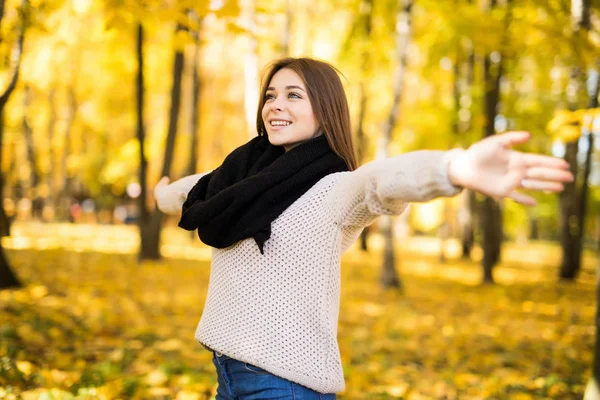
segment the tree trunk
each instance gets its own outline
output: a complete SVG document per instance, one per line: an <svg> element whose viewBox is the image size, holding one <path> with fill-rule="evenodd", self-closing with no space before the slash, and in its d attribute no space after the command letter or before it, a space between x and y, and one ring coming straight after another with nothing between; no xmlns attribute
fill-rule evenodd
<svg viewBox="0 0 600 400"><path fill-rule="evenodd" d="M499 244L502 242L502 237L503 233L501 224L502 216L499 203L490 197L485 197L480 215L481 227L483 234L483 257L482 262L483 274L482 282L486 284L489 283L494 283L493 268L500 260L500 254L501 248Z"/></svg>
<svg viewBox="0 0 600 400"><path fill-rule="evenodd" d="M528 213L529 223L529 227L530 227L528 236L529 240L539 240L539 222L537 216L533 214L535 213L530 212Z"/></svg>
<svg viewBox="0 0 600 400"><path fill-rule="evenodd" d="M400 115L401 98L402 94L407 62L408 45L412 31L412 14L413 0L399 0L399 9L396 18L396 57L397 61L396 70L394 76L394 83L393 102L391 107L383 137L382 146L382 156L387 157L387 148L392 139L392 134ZM383 233L385 238L384 262L382 276L382 283L384 287L394 287L401 288L401 282L395 268L394 234L393 231L393 219L390 217L385 217L384 224L385 228Z"/></svg>
<svg viewBox="0 0 600 400"><path fill-rule="evenodd" d="M560 270L560 278L566 280L571 280L576 277L578 269L578 255L576 254L577 244L577 235L579 222L577 209L578 205L577 198L577 190L576 179L572 182L565 182L564 189L559 195L560 201L560 226L561 236L562 258ZM578 142L574 141L566 144L564 159L569 163L570 169L574 176L577 176L578 167L577 162Z"/></svg>
<svg viewBox="0 0 600 400"><path fill-rule="evenodd" d="M171 103L169 117L169 123L166 142L163 165L161 176L170 176L171 168L173 160L175 141L178 127L178 121L181 99L181 89L184 61L184 55L183 51L176 50L173 63L173 76L171 94ZM156 206L146 226L145 224L141 230L142 242L139 257L140 260L149 259L156 260L160 259L160 238L162 217L163 215ZM176 30L175 35L186 29L182 25L178 24ZM138 48L138 57L140 52ZM138 43L138 47L142 45Z"/></svg>
<svg viewBox="0 0 600 400"><path fill-rule="evenodd" d="M68 89L68 113L64 138L62 155L60 165L60 171L59 176L62 180L58 196L57 211L59 220L70 220L70 212L69 208L71 204L72 196L71 178L67 168L67 161L71 151L71 136L78 106L73 82Z"/></svg>
<svg viewBox="0 0 600 400"><path fill-rule="evenodd" d="M483 283L493 283L493 267L499 262L500 258L502 239L502 222L500 208L500 204L492 198L486 197L481 210L482 214L480 218L483 240L483 247L484 255L482 260L483 276ZM500 83L503 71L503 66L504 50L499 50L499 59L496 63L492 59L492 54L486 54L484 58L484 86L485 90L484 99L485 120L484 129L484 137L488 137L495 134L495 128L494 124L497 113L500 97ZM508 1L507 6L503 36L507 36L512 10L512 2ZM490 0L489 7L491 11L497 4L496 0Z"/></svg>
<svg viewBox="0 0 600 400"><path fill-rule="evenodd" d="M450 149L457 144L462 145L461 134L462 133L460 113L462 108L461 104L462 88L461 64L462 62L462 47L461 43L462 37L459 36L456 41L456 53L453 68L453 90L454 112L451 124L451 129L454 134L453 140L449 144ZM450 223L448 219L451 208L450 199L444 199L444 218L438 230L438 235L440 239L440 248L439 259L441 263L445 263L447 259L446 252L446 242L450 236Z"/></svg>
<svg viewBox="0 0 600 400"><path fill-rule="evenodd" d="M594 132L590 131L587 131L587 139L588 137L587 149L584 163L581 192L578 197L579 202L578 209L578 226L576 246L575 250L578 255L577 274L581 267L581 261L585 230L585 224L587 211L587 207L589 187L589 177L591 172L593 152L594 150ZM600 89L600 80L598 76L598 71L596 71L595 78L595 84L592 90L591 90L588 108L593 109L598 107L598 97ZM600 62L597 62L597 66L600 66Z"/></svg>
<svg viewBox="0 0 600 400"><path fill-rule="evenodd" d="M448 240L451 236L451 222L452 208L451 204L450 199L446 198L447 199L443 199L443 218L441 224L438 229L438 235L440 239L440 248L439 261L444 264L447 260L446 249L446 244Z"/></svg>
<svg viewBox="0 0 600 400"><path fill-rule="evenodd" d="M500 207L497 201L487 196L484 201L480 216L483 241L483 249L484 253L482 266L484 275L484 282L493 282L493 268L499 260L497 256L499 256L501 249L501 236L497 233L502 230L502 221L498 219L501 213L497 212ZM489 55L487 55L484 62L485 90L485 109L486 119L484 129L484 138L495 134L494 122L496 117L499 95L500 66L498 64L495 74L492 70L493 65Z"/></svg>
<svg viewBox="0 0 600 400"><path fill-rule="evenodd" d="M587 201L587 195L589 187L589 176L591 169L591 160L594 142L593 132L588 132L588 146L584 166L581 188L579 192L575 181L565 185L565 189L560 195L561 215L561 242L563 246L563 257L559 277L563 280L575 280L581 268L581 258ZM591 28L590 11L590 0L572 0L571 5L572 20L575 32L588 35ZM578 139L566 145L565 159L570 165L575 177L577 172ZM589 94L589 109L598 107L599 80L596 71L594 87ZM570 84L577 85L577 80L579 69L574 67ZM577 108L574 101L570 101L572 110Z"/></svg>
<svg viewBox="0 0 600 400"><path fill-rule="evenodd" d="M189 163L187 167L187 175L192 175L196 173L197 169L199 142L199 113L200 101L201 81L199 76L200 60L200 55L201 45L199 35L200 23L198 29L192 33L194 40L194 53L192 63L192 73L191 98L192 100L190 118L190 130L191 138Z"/></svg>
<svg viewBox="0 0 600 400"><path fill-rule="evenodd" d="M0 243L0 289L17 288L23 286L12 270L4 252L4 250Z"/></svg>
<svg viewBox="0 0 600 400"><path fill-rule="evenodd" d="M455 118L456 127L455 127L458 137L458 142L462 147L467 147L468 141L465 136L472 128L472 93L474 85L475 53L472 39L468 37L465 44L464 55L462 44L457 55L455 74L458 74L456 82L455 93L455 106L457 110ZM475 242L475 235L477 203L474 191L465 190L462 197L458 221L461 238L461 258L467 260L471 258L471 252ZM469 100L465 102L460 100L465 97ZM461 60L458 54L462 54L463 59ZM472 4L472 0L468 0L468 4ZM462 65L464 71L461 71L460 65ZM461 77L464 72L464 78Z"/></svg>
<svg viewBox="0 0 600 400"><path fill-rule="evenodd" d="M159 250L159 237L153 229L154 225L147 205L147 160L145 154L144 97L145 92L144 75L144 54L143 50L144 36L144 31L142 23L138 23L137 27L136 44L136 56L138 67L136 77L136 130L139 146L139 174L140 194L137 199L138 213L138 226L140 234L140 248L138 256L139 260L146 259L157 259L160 257Z"/></svg>
<svg viewBox="0 0 600 400"><path fill-rule="evenodd" d="M584 180L579 199L579 206L577 231L578 239L573 250L577 252L577 264L567 265L568 260L565 253L568 250L563 247L563 261L561 265L560 278L565 279L574 279L580 267L586 205L589 175L591 166L591 159L594 141L593 132L588 132L588 146L584 167ZM584 400L600 400L600 279L600 258L597 266L596 299L596 316L595 320L596 330L596 337L592 375L589 381L584 394ZM590 29L590 0L572 0L572 16L576 29L585 29L588 33ZM562 239L566 242L575 229L567 230L569 226L568 214L563 214L563 195L561 197L561 217ZM589 108L598 108L599 81L598 70L594 75L596 81L594 87L590 94ZM567 184L572 192L570 198L564 198L565 208L575 202L577 198L575 182ZM577 147L574 149L574 163L570 166L577 168ZM565 160L569 149L569 142L565 156ZM600 242L597 250L600 256ZM566 208L564 211L571 211ZM596 66L600 66L597 61Z"/></svg>
<svg viewBox="0 0 600 400"><path fill-rule="evenodd" d="M589 31L591 27L590 10L590 4L591 0L571 0L571 13L573 25L576 30L580 30Z"/></svg>
<svg viewBox="0 0 600 400"><path fill-rule="evenodd" d="M2 237L10 236L10 229L11 221L6 213L4 206L4 189L5 177L0 168L0 241ZM2 164L3 143L4 133L4 119L3 110L0 110L0 167ZM1 248L1 242L0 245Z"/></svg>
<svg viewBox="0 0 600 400"><path fill-rule="evenodd" d="M184 53L181 51L176 51L174 56L172 85L171 94L171 102L169 118L169 123L164 158L161 176L170 176L173 159L175 142L178 128L178 118L180 110L181 100L181 94L182 80L184 61ZM186 30L182 25L178 25L176 29L176 35L181 31Z"/></svg>
<svg viewBox="0 0 600 400"><path fill-rule="evenodd" d="M4 16L5 4L5 0L0 0L0 26L1 24ZM0 43L2 39L2 38L0 35Z"/></svg>
<svg viewBox="0 0 600 400"><path fill-rule="evenodd" d="M598 386L600 382L600 257L599 258L596 274L597 278L596 286L596 305L595 326L596 330L595 334L596 336L594 352L594 357L592 373L592 378L588 383L584 397L585 400L600 400L600 390ZM590 149L593 149L593 135L590 131ZM600 240L599 242L598 255L600 256ZM581 247L578 252L581 253ZM581 239L580 241L580 247L581 245Z"/></svg>
<svg viewBox="0 0 600 400"><path fill-rule="evenodd" d="M24 92L24 110L22 123L26 146L27 152L26 150L27 157L31 170L30 182L29 182L31 198L35 200L37 197L36 191L40 181L37 165L34 145L33 132L28 120L28 112L30 107L31 97L31 88L29 85L25 85Z"/></svg>
<svg viewBox="0 0 600 400"><path fill-rule="evenodd" d="M461 209L459 212L459 222L461 233L461 258L467 260L471 258L471 252L475 242L475 233L474 229L476 225L475 221L477 204L476 199L475 192L467 190L462 194Z"/></svg>
<svg viewBox="0 0 600 400"><path fill-rule="evenodd" d="M192 101L190 117L190 131L191 139L189 163L187 169L187 175L192 175L197 172L197 168L199 148L199 119L200 105L201 81L199 76L201 43L200 40L201 19L196 16L192 11L190 15L198 21L198 28L192 32L192 34L194 41L194 53L192 63L192 74L191 97ZM190 231L189 233L192 240L196 237L196 231Z"/></svg>
<svg viewBox="0 0 600 400"><path fill-rule="evenodd" d="M57 120L56 109L54 104L56 91L55 87L51 87L48 98L49 115L47 129L47 134L49 146L48 150L49 154L49 159L48 170L46 176L46 183L48 190L47 204L55 210L56 206L57 191L55 187L55 154L53 146L56 122Z"/></svg>
<svg viewBox="0 0 600 400"><path fill-rule="evenodd" d="M381 281L382 286L386 288L396 288L400 290L402 289L402 283L395 269L395 260L393 226L392 227L393 219L389 217L385 217L383 222L384 226L382 230L385 238L384 257L384 266Z"/></svg>
<svg viewBox="0 0 600 400"><path fill-rule="evenodd" d="M559 279L567 281L573 281L577 276L580 269L580 259L581 239L579 232L583 232L582 228L581 213L580 207L582 199L581 198L582 193L578 191L577 178L579 167L577 157L579 150L579 139L566 143L564 158L570 166L570 170L576 178L573 182L568 182L564 184L564 190L559 194L560 206L560 229L561 235L562 257L559 273ZM579 86L578 80L580 73L580 69L574 66L570 79L569 85L575 88ZM572 112L577 108L577 99L574 97L568 99L569 103L569 107ZM573 93L578 93L577 88Z"/></svg>
<svg viewBox="0 0 600 400"><path fill-rule="evenodd" d="M593 359L592 377L588 382L584 396L584 400L600 400L600 387L599 389L600 381L600 256L599 258L596 274L596 303L595 326L595 345ZM598 254L600 255L600 240L598 243Z"/></svg>
<svg viewBox="0 0 600 400"><path fill-rule="evenodd" d="M368 102L367 85L367 76L370 64L370 46L364 46L364 51L362 55L361 73L360 94L359 115L356 134L359 166L363 163L365 159L367 140L364 128L364 122L366 114ZM365 40L370 41L371 39L373 12L373 0L365 0L361 9L360 23L364 24ZM371 230L367 227L361 232L360 239L360 249L368 253L368 237Z"/></svg>
<svg viewBox="0 0 600 400"><path fill-rule="evenodd" d="M16 86L18 80L22 56L24 41L25 23L22 19L20 32L16 46L17 61L9 83L7 87L0 97L0 167L2 164L2 146L4 130L4 121L3 117L5 107ZM22 286L21 282L13 272L2 247L1 234L0 237L0 289ZM4 206L3 184L4 178L1 167L0 169L0 232L8 234L9 229ZM22 0L21 4L22 16L26 15L24 11L27 6L27 0ZM0 29L4 11L4 1L0 6Z"/></svg>

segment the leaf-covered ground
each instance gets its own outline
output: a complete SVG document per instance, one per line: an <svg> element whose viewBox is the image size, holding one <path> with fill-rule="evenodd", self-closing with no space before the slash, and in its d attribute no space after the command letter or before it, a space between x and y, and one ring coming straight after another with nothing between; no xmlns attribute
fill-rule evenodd
<svg viewBox="0 0 600 400"><path fill-rule="evenodd" d="M398 269L403 279L404 293L383 290L378 286L380 257L377 239L372 242L376 250L368 256L353 248L344 258L339 337L347 387L339 399L580 399L591 371L594 336L595 289L592 258L586 258L586 267L577 283L567 284L556 282L557 247L545 244L521 246L507 245L503 263L497 269L498 286L478 286L480 266L453 259L441 265L436 254L439 244L433 239L404 240L398 254ZM185 258L170 257L161 262L138 264L135 255L125 250L137 243L134 228L86 227L84 231L48 226L44 229L21 226L5 243L10 261L27 285L24 289L0 292L0 398L47 399L163 399L213 399L217 382L209 353L194 341L193 335L205 298L210 267L204 250L179 233L167 233L163 253L184 254Z"/></svg>

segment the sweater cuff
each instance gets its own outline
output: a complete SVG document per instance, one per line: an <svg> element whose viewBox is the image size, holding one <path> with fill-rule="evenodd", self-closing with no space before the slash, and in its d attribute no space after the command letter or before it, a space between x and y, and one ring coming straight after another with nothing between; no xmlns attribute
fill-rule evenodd
<svg viewBox="0 0 600 400"><path fill-rule="evenodd" d="M445 151L441 161L439 171L438 169L440 188L445 196L454 196L462 191L463 187L457 185L453 185L450 179L449 172L449 166L452 161L461 154L464 153L465 150L461 148L456 148L451 150Z"/></svg>

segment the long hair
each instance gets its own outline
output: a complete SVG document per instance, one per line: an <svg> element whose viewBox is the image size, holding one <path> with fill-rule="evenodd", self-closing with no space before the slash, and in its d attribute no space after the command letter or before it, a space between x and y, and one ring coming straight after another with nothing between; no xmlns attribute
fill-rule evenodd
<svg viewBox="0 0 600 400"><path fill-rule="evenodd" d="M262 115L262 110L266 101L265 97L267 88L273 77L279 70L287 68L297 73L305 84L315 117L332 150L344 160L351 171L358 167L358 160L352 139L350 116L346 95L336 69L328 63L310 58L284 58L274 61L269 67L263 77L257 114L257 131L260 136L267 134Z"/></svg>

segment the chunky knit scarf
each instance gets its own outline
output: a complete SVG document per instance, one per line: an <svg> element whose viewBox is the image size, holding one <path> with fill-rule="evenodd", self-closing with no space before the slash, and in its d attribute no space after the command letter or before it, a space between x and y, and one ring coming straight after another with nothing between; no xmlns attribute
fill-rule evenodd
<svg viewBox="0 0 600 400"><path fill-rule="evenodd" d="M285 153L283 147L271 145L266 135L257 136L228 155L221 166L209 174L202 177L191 190L183 205L179 227L190 231L197 229L201 241L213 247L224 248L246 238L253 237L259 248L264 255L264 243L270 238L271 224L278 216L317 182L328 174L349 170L344 160L332 151L324 134L297 145Z"/></svg>

